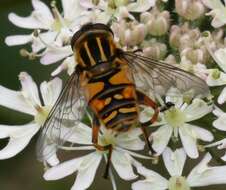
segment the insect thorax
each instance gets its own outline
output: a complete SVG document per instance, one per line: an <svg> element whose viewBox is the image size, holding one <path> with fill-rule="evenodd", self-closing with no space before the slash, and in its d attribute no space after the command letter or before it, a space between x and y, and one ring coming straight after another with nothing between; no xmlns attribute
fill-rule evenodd
<svg viewBox="0 0 226 190"><path fill-rule="evenodd" d="M74 51L75 51L78 64L81 69L88 70L92 67L92 68L98 65L106 62L110 62L113 58L115 54L116 50L116 46L114 42L112 34L106 31L97 31L99 32L93 31L91 31L86 34L84 34L84 37L78 41L75 45Z"/></svg>

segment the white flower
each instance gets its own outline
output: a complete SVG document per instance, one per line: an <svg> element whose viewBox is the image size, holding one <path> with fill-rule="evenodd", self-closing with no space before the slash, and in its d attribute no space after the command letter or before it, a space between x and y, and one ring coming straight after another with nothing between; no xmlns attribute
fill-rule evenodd
<svg viewBox="0 0 226 190"><path fill-rule="evenodd" d="M195 125L187 123L196 120L202 117L211 112L212 106L207 104L207 103L200 99L194 99L190 105L184 102L183 101L183 95L176 89L171 89L166 95L166 102L172 102L176 106L173 106L166 111L160 114L161 121L154 123L152 127L157 127L155 126L161 125L155 132L151 134L150 139L153 140L153 148L159 156L163 151L164 151L169 142L171 137L177 138L175 139L177 140L179 136L183 146L188 156L192 158L197 158L199 155L197 145L197 141L198 139L209 142L213 140L213 135L207 130ZM142 120L145 117L141 117Z"/></svg>
<svg viewBox="0 0 226 190"><path fill-rule="evenodd" d="M161 36L166 34L169 28L170 22L170 13L167 11L161 11L156 8L154 8L149 12L145 12L141 14L140 19L145 25L148 32L150 34L154 36Z"/></svg>
<svg viewBox="0 0 226 190"><path fill-rule="evenodd" d="M75 126L75 131L73 131L73 135L67 141L78 144L78 147L58 147L64 150L85 150L89 149L94 151L84 156L72 159L64 162L47 170L43 177L47 180L55 180L60 179L77 172L77 176L74 184L71 190L81 190L86 189L90 186L93 181L98 167L103 157L106 158L107 151L102 151L96 150L92 143L92 129L84 124L81 123L77 126ZM112 165L120 177L125 180L131 180L137 177L133 170L133 166L137 166L140 165L132 156L148 159L151 157L146 157L135 153L130 150L134 151L143 150L144 146L144 143L139 137L142 133L139 128L133 129L129 131L124 133L119 133L116 137L114 132L106 129L103 126L99 135L99 144L103 146L111 144L113 145L113 149L111 161ZM114 185L114 179L112 178L112 174L110 169L110 177Z"/></svg>
<svg viewBox="0 0 226 190"><path fill-rule="evenodd" d="M21 72L19 77L22 87L21 91L16 91L8 89L0 85L0 105L29 115L33 116L34 119L30 122L26 124L22 125L0 125L0 139L9 138L9 142L0 152L0 159L6 159L14 156L24 149L27 145L33 136L36 134L47 117L50 110L54 104L58 97L61 91L62 85L62 81L58 78L53 79L49 82L42 82L40 86L40 91L42 98L44 104L42 105L40 97L38 88L36 84L33 80L30 75L25 72Z"/></svg>
<svg viewBox="0 0 226 190"><path fill-rule="evenodd" d="M222 26L226 24L226 9L225 5L220 1L222 0L202 0L202 1L208 8L213 9L206 15L210 15L214 17L211 24L212 24L213 27L217 28ZM226 2L225 0L224 0L225 4Z"/></svg>
<svg viewBox="0 0 226 190"><path fill-rule="evenodd" d="M181 16L188 20L190 20L192 21L201 17L205 11L204 6L200 0L175 0L175 4L176 12Z"/></svg>
<svg viewBox="0 0 226 190"><path fill-rule="evenodd" d="M226 131L226 113L222 110L219 108L215 106L215 110L214 108L213 113L217 118L218 119L214 120L213 125L215 128L221 131ZM207 147L212 147L217 146L218 149L226 149L226 138L224 138L220 140L205 146L205 147L209 148ZM225 155L220 158L225 161L226 161L226 153L225 151Z"/></svg>
<svg viewBox="0 0 226 190"><path fill-rule="evenodd" d="M121 0L99 0L95 2L96 1L88 0L83 0L81 3L82 6L88 9L97 9L101 10L102 13L101 16L106 22L107 23L110 19L114 17L117 18L127 18L134 19L134 16L129 12L143 12L148 10L155 5L156 0L139 0L135 1Z"/></svg>
<svg viewBox="0 0 226 190"><path fill-rule="evenodd" d="M209 69L208 72L209 72L208 77L206 81L209 86L217 86L226 85L226 52L226 48L221 48L213 52L209 49L209 51L214 60L223 71L223 72L217 69ZM219 104L223 104L226 100L226 86L222 91L218 97L218 102Z"/></svg>
<svg viewBox="0 0 226 190"><path fill-rule="evenodd" d="M140 44L140 43L144 41L145 35L146 35L145 28L144 24L135 21L129 22L128 22L124 19L123 19L117 23L113 23L112 26L115 36L115 41L117 41L121 48L122 47L133 47Z"/></svg>
<svg viewBox="0 0 226 190"><path fill-rule="evenodd" d="M178 189L189 190L193 187L199 187L217 184L226 184L226 178L225 174L226 170L226 166L217 166L209 167L208 164L212 158L211 158L210 154L206 154L202 160L198 165L194 167L187 177L182 175L183 170L186 159L186 154L183 149L178 149L173 152L169 147L163 152L163 160L166 168L170 175L169 179L164 178L156 172L148 169L142 166L138 168L138 172L146 178L144 180L140 180L132 184L132 190L163 190L167 189L172 190Z"/></svg>
<svg viewBox="0 0 226 190"><path fill-rule="evenodd" d="M181 59L180 65L179 65L181 69L183 69L184 70L192 73L206 81L209 73L207 68L206 65L202 64L203 63L191 64L193 63L189 60L188 60L184 55Z"/></svg>
<svg viewBox="0 0 226 190"><path fill-rule="evenodd" d="M61 14L53 3L51 11L48 6L39 0L32 0L32 5L34 9L29 17L22 17L18 16L14 13L9 13L9 20L14 24L19 27L29 29L34 29L34 33L27 35L18 35L8 36L5 40L6 44L10 46L27 44L28 43L32 43L32 52L24 51L22 55L30 58L41 57L41 63L45 65L54 63L63 59L73 54L70 45L70 40L74 32L78 30L80 26L80 22L82 21L85 9L80 6L80 1L76 0L62 0L63 14ZM74 62L71 63L75 64Z"/></svg>

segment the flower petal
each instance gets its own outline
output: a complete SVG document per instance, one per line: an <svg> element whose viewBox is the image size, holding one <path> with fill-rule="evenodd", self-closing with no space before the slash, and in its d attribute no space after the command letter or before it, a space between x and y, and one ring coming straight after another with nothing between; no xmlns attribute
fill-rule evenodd
<svg viewBox="0 0 226 190"><path fill-rule="evenodd" d="M45 180L56 180L61 179L67 176L72 174L73 173L77 170L78 170L81 164L86 157L90 156L91 155L87 155L85 156L73 159L72 160L66 161L56 166L49 169L45 172L43 177L44 177Z"/></svg>
<svg viewBox="0 0 226 190"><path fill-rule="evenodd" d="M135 128L135 129L128 131L130 132L121 133L116 137L117 139L117 143L119 146L120 147L131 150L143 150L145 144L140 138L140 134L141 136L142 132L140 128Z"/></svg>
<svg viewBox="0 0 226 190"><path fill-rule="evenodd" d="M35 108L36 106L40 106L41 104L39 97L39 94L38 89L36 84L33 80L31 76L26 72L21 72L19 75L19 79L21 83L22 87L22 93L24 97L25 97L29 104L31 104Z"/></svg>
<svg viewBox="0 0 226 190"><path fill-rule="evenodd" d="M168 125L163 125L165 126L161 126L156 132L152 133L151 138L152 140L153 138L153 142L152 146L155 151L156 151L157 155L160 155L164 150L168 144L169 141L173 131L172 127Z"/></svg>
<svg viewBox="0 0 226 190"><path fill-rule="evenodd" d="M225 88L221 91L220 95L219 95L217 100L219 104L222 104L226 102L226 87L223 87Z"/></svg>
<svg viewBox="0 0 226 190"><path fill-rule="evenodd" d="M172 88L174 87L170 88L167 92L165 100L165 102L170 102L174 104L176 106L174 107L180 108L182 106L183 102L183 94L176 88Z"/></svg>
<svg viewBox="0 0 226 190"><path fill-rule="evenodd" d="M206 81L209 86L218 86L225 85L226 83L226 74L220 71L216 71L216 69L208 69L208 73L209 73L207 78ZM216 72L218 73L219 77L215 78L215 76L214 76Z"/></svg>
<svg viewBox="0 0 226 190"><path fill-rule="evenodd" d="M191 121L196 120L211 112L213 108L213 106L212 105L208 106L206 102L200 99L194 99L190 105L185 108L184 112L186 115L186 122L187 122Z"/></svg>
<svg viewBox="0 0 226 190"><path fill-rule="evenodd" d="M202 0L202 1L208 8L213 9L219 9L223 8L223 3L222 5L221 1L217 0Z"/></svg>
<svg viewBox="0 0 226 190"><path fill-rule="evenodd" d="M78 169L78 174L75 182L71 189L72 190L83 190L88 188L92 183L94 179L96 172L101 160L102 156L102 155L96 152L89 154L89 157L86 157L81 164L79 170Z"/></svg>
<svg viewBox="0 0 226 190"><path fill-rule="evenodd" d="M217 63L221 69L225 72L226 72L226 64L225 60L226 56L226 48L221 48L217 50L214 52L214 54L217 60ZM226 12L226 7L225 10Z"/></svg>
<svg viewBox="0 0 226 190"><path fill-rule="evenodd" d="M194 125L186 124L189 128L191 128L194 134L196 134L196 138L207 142L211 142L214 138L213 134L209 131L205 129Z"/></svg>
<svg viewBox="0 0 226 190"><path fill-rule="evenodd" d="M43 151L43 156L47 155L46 159L45 157L40 161L45 161L43 160L47 161L48 164L50 164L50 166L55 166L59 164L60 162L57 156L56 151L57 153L57 149L55 145L56 144L47 145L46 143L44 151L48 152L46 153L44 152ZM51 153L51 155L47 154L48 153Z"/></svg>
<svg viewBox="0 0 226 190"><path fill-rule="evenodd" d="M148 10L155 5L156 0L137 0L136 2L132 3L130 3L127 7L130 12L143 12Z"/></svg>
<svg viewBox="0 0 226 190"><path fill-rule="evenodd" d="M185 151L190 158L197 158L199 155L196 142L197 142L196 134L194 134L194 133L190 127L192 125L184 124L184 126L181 126L179 129L180 138L183 145Z"/></svg>
<svg viewBox="0 0 226 190"><path fill-rule="evenodd" d="M78 144L92 144L92 129L86 125L82 123L80 123L71 129L64 127L62 127L61 131L61 135L62 137L66 137L68 136L67 140L70 142ZM74 125L74 122L71 124ZM68 124L67 125L68 127Z"/></svg>
<svg viewBox="0 0 226 190"><path fill-rule="evenodd" d="M70 0L61 0L63 8L64 14L64 18L68 20L73 20L80 16L82 12L82 11L86 10L79 4L81 4L80 1Z"/></svg>
<svg viewBox="0 0 226 190"><path fill-rule="evenodd" d="M197 143L196 145L197 139L200 139L204 141L208 141L208 142L213 140L214 138L212 134L212 133L205 129L201 128L200 127L189 124L184 124L184 126L182 126L179 128L179 132L182 143L185 150L188 156L192 158L197 158L199 154L198 155Z"/></svg>
<svg viewBox="0 0 226 190"><path fill-rule="evenodd" d="M5 38L5 42L8 46L23 45L28 43L32 41L32 35L28 34L30 35L16 35L8 36Z"/></svg>
<svg viewBox="0 0 226 190"><path fill-rule="evenodd" d="M165 166L166 167L168 171L171 176L181 176L182 174L182 173L186 159L186 154L183 148L179 149L177 149L173 152L170 148L166 148L164 152L163 153L163 159Z"/></svg>
<svg viewBox="0 0 226 190"><path fill-rule="evenodd" d="M41 93L43 98L44 104L45 105L49 105L53 106L54 105L56 101L59 96L62 89L62 80L59 78L54 78L54 79L48 82L45 82L47 81L41 83L40 88Z"/></svg>
<svg viewBox="0 0 226 190"><path fill-rule="evenodd" d="M207 15L212 15L214 17L211 23L212 26L216 28L223 26L226 22L226 9L222 2L219 0L202 0L202 1L205 5L211 9L213 10L206 14Z"/></svg>
<svg viewBox="0 0 226 190"><path fill-rule="evenodd" d="M215 105L214 108L215 108L212 113L216 116L218 117L223 116L221 115L225 113L220 109L220 108Z"/></svg>
<svg viewBox="0 0 226 190"><path fill-rule="evenodd" d="M116 171L121 178L125 180L131 180L137 178L137 174L136 176L133 170L132 163L132 161L131 156L127 153L120 151L114 150L112 153L112 164L114 167Z"/></svg>
<svg viewBox="0 0 226 190"><path fill-rule="evenodd" d="M33 29L38 29L38 28L43 29L47 29L49 28L45 26L41 23L33 16L32 15L27 17L22 17L18 16L14 13L10 13L8 17L11 22L15 25L22 28Z"/></svg>
<svg viewBox="0 0 226 190"><path fill-rule="evenodd" d="M187 181L191 187L196 187L212 185L217 184L225 184L226 182L226 174L225 176L226 170L226 166L223 166L209 167L208 164L210 161L212 159L210 154L206 154L203 159L190 173L187 179Z"/></svg>
<svg viewBox="0 0 226 190"><path fill-rule="evenodd" d="M8 144L1 150L0 151L0 159L7 159L14 156L23 150L27 145L30 141L32 137L36 134L40 127L37 124L33 123L29 123L29 124L18 126L12 126L4 125L0 125L1 133L3 133L5 136L10 138ZM3 135L0 136L3 137Z"/></svg>
<svg viewBox="0 0 226 190"><path fill-rule="evenodd" d="M32 0L32 5L35 10L36 11L40 13L38 14L41 14L46 17L44 18L47 20L49 20L53 22L54 19L52 14L49 8L46 4L39 0Z"/></svg>
<svg viewBox="0 0 226 190"><path fill-rule="evenodd" d="M224 156L221 157L222 160L226 161L226 154L225 152Z"/></svg>
<svg viewBox="0 0 226 190"><path fill-rule="evenodd" d="M38 52L47 46L45 45L48 44L53 44L55 40L58 33L59 32L53 31L49 31L45 32L39 33L38 37L34 37L32 43L32 51L34 52Z"/></svg>
<svg viewBox="0 0 226 190"><path fill-rule="evenodd" d="M63 59L73 54L73 53L70 46L64 46L66 47L54 48L47 48L47 49L44 54L44 55L40 60L41 63L45 65L48 65L54 63Z"/></svg>
<svg viewBox="0 0 226 190"><path fill-rule="evenodd" d="M218 116L220 117L213 122L213 126L219 130L224 131L226 131L226 114L224 113L220 116Z"/></svg>
<svg viewBox="0 0 226 190"><path fill-rule="evenodd" d="M51 76L55 76L62 72L62 71L67 70L68 75L71 75L75 70L75 68L77 64L77 62L75 62L75 60L74 56L69 56L71 57L67 57L55 70L51 73Z"/></svg>
<svg viewBox="0 0 226 190"><path fill-rule="evenodd" d="M155 171L149 170L146 168L142 166L137 168L138 172L138 173L142 175L147 179L143 180L140 180L132 184L132 189L135 190L164 190L168 188L168 181L157 173Z"/></svg>
<svg viewBox="0 0 226 190"><path fill-rule="evenodd" d="M0 86L0 105L17 111L31 115L35 115L36 112L34 108L28 104L26 100L20 91L14 91L6 88L2 86Z"/></svg>

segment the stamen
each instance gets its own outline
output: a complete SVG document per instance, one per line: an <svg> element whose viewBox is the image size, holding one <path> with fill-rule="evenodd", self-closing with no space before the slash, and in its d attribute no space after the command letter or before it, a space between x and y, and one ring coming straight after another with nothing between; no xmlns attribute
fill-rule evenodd
<svg viewBox="0 0 226 190"><path fill-rule="evenodd" d="M58 147L59 149L66 150L93 150L96 148L93 146L88 146L74 147L73 147L59 146Z"/></svg>
<svg viewBox="0 0 226 190"><path fill-rule="evenodd" d="M115 150L119 150L120 151L125 152L135 157L143 159L156 160L156 158L155 157L147 156L142 155L128 150L120 148L121 147L115 147Z"/></svg>
<svg viewBox="0 0 226 190"><path fill-rule="evenodd" d="M23 57L27 57L29 60L33 60L38 57L42 56L42 54L37 54L33 52L29 52L29 51L23 48L24 49L22 49L19 51L21 56Z"/></svg>

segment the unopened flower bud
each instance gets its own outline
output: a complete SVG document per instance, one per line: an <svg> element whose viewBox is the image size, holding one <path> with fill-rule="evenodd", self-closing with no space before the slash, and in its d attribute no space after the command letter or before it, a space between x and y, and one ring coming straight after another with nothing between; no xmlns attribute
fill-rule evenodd
<svg viewBox="0 0 226 190"><path fill-rule="evenodd" d="M204 59L204 52L200 49L187 48L185 49L181 52L181 57L185 56L189 61L191 61L192 64L203 63Z"/></svg>
<svg viewBox="0 0 226 190"><path fill-rule="evenodd" d="M122 47L125 46L135 46L139 44L144 41L145 35L146 35L145 28L144 24L142 24L135 22L127 22L124 20L123 20L119 23L114 23L112 26L113 32L114 30L115 35L119 42Z"/></svg>
<svg viewBox="0 0 226 190"><path fill-rule="evenodd" d="M140 16L140 20L142 23L146 23L150 20L152 16L150 12L143 12Z"/></svg>
<svg viewBox="0 0 226 190"><path fill-rule="evenodd" d="M174 55L171 54L169 55L165 58L164 62L171 64L177 64L177 63L176 59Z"/></svg>
<svg viewBox="0 0 226 190"><path fill-rule="evenodd" d="M188 23L185 23L185 24L181 26L173 25L171 28L169 40L170 46L177 49L183 50L184 48L193 47L196 42L198 41L201 36L201 34L198 28L192 29L190 29Z"/></svg>
<svg viewBox="0 0 226 190"><path fill-rule="evenodd" d="M151 40L153 41L147 41L143 43L143 52L145 56L154 58L155 59L162 60L165 56L167 52L167 48L165 44L163 43L158 42L155 40Z"/></svg>
<svg viewBox="0 0 226 190"><path fill-rule="evenodd" d="M159 10L155 9L154 9L149 13L145 13L141 15L141 21L146 25L147 29L147 30L151 35L156 36L161 36L167 33L168 29L169 29L170 15L168 11L166 11L160 12Z"/></svg>
<svg viewBox="0 0 226 190"><path fill-rule="evenodd" d="M205 10L205 8L203 4L200 0L175 0L176 12L181 16L188 20L194 20L200 17L204 14Z"/></svg>
<svg viewBox="0 0 226 190"><path fill-rule="evenodd" d="M133 43L130 45L136 45L142 42L143 42L144 39L146 34L145 32L145 28L144 24L139 24L135 26L134 27L131 34L132 35L132 39L131 43Z"/></svg>

